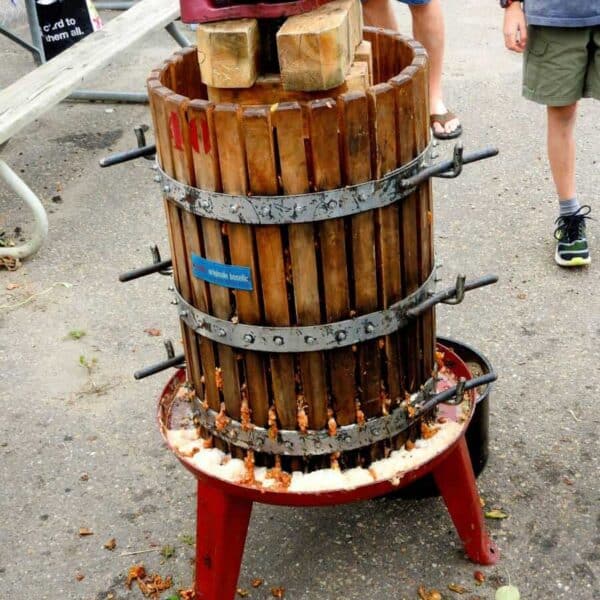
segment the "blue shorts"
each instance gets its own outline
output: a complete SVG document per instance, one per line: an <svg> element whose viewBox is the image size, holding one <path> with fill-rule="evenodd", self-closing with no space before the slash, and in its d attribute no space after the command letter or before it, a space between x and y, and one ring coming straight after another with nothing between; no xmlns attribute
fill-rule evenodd
<svg viewBox="0 0 600 600"><path fill-rule="evenodd" d="M429 0L398 0L401 2L411 5L422 5L427 4L431 1Z"/></svg>

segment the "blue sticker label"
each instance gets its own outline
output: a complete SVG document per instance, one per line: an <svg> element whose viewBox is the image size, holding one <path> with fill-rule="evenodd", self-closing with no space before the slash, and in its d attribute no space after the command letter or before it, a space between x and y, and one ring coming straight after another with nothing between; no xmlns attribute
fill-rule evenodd
<svg viewBox="0 0 600 600"><path fill-rule="evenodd" d="M210 283L230 288L249 291L253 290L251 271L249 267L225 264L212 261L192 253L192 257L193 275L197 278Z"/></svg>

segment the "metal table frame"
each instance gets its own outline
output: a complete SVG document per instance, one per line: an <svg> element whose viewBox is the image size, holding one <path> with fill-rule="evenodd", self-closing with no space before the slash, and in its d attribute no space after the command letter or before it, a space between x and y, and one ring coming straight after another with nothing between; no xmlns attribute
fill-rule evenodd
<svg viewBox="0 0 600 600"><path fill-rule="evenodd" d="M42 40L42 34L35 6L35 0L24 0L31 39L31 44L12 31L0 25L0 33L32 54L37 66L46 62ZM148 103L148 97L146 92L137 93L133 92L109 91L83 89L72 92L66 99L71 100L115 102L138 103ZM132 1L125 1L106 0L93 3L98 10L126 10L132 7L136 2ZM187 37L177 29L175 22L171 22L164 28L180 46L185 47L192 45Z"/></svg>
<svg viewBox="0 0 600 600"><path fill-rule="evenodd" d="M5 182L16 195L23 200L32 212L35 221L34 228L30 241L17 247L0 247L0 258L22 259L34 254L40 248L48 234L48 219L43 205L40 200L18 175L0 158L0 180ZM42 35L35 6L35 0L24 0L32 43L28 42L12 31L0 25L0 33L32 54L36 65L46 64L41 35ZM147 92L139 93L80 89L71 93L67 98L71 100L139 103L148 103ZM137 3L131 1L116 1L106 0L96 3L96 7L103 10L127 10ZM186 36L176 28L175 22L172 21L165 26L166 31L183 47L192 45ZM6 144L6 140L0 143L0 153Z"/></svg>

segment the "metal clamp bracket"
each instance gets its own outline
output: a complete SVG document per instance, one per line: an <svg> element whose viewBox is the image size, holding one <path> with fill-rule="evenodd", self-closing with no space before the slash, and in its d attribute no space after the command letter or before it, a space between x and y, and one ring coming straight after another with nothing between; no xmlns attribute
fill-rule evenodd
<svg viewBox="0 0 600 600"><path fill-rule="evenodd" d="M226 222L260 225L279 225L312 222L344 217L390 205L407 196L414 191L414 185L406 186L404 182L420 173L429 155L430 145L418 157L380 179L342 188L298 195L262 196L233 195L204 190L184 184L169 176L159 166L157 179L162 185L164 197L168 200L174 202L183 209L199 216Z"/></svg>
<svg viewBox="0 0 600 600"><path fill-rule="evenodd" d="M179 308L179 315L186 325L202 336L223 344L239 348L265 352L285 353L327 350L348 346L393 333L408 323L407 311L412 308L416 308L430 297L435 286L435 268L424 283L414 292L388 308L383 310L332 323L308 326L275 327L237 323L215 317L199 310L186 301L177 290L175 294L176 304Z"/></svg>
<svg viewBox="0 0 600 600"><path fill-rule="evenodd" d="M235 446L271 454L299 456L322 455L358 449L369 446L379 441L391 439L404 431L438 404L450 400L457 392L458 385L433 396L435 379L431 378L427 381L419 392L413 395L410 402L398 406L388 415L369 419L363 424L356 424L338 427L335 435L331 436L327 430L310 430L305 433L295 430L278 430L276 436L270 438L268 429L256 426L243 426L240 422L230 419L225 422L221 419L218 430L216 424L217 412L203 406L197 401L196 414L198 424L209 430L211 434ZM493 372L461 383L462 392L494 381L497 377ZM416 412L409 418L408 407L413 407Z"/></svg>

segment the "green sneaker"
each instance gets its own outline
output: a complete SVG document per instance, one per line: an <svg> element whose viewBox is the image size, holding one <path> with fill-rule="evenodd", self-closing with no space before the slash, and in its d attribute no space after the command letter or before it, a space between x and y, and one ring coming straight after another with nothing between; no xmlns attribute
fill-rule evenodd
<svg viewBox="0 0 600 600"><path fill-rule="evenodd" d="M563 267L585 266L591 263L591 259L586 234L586 229L585 220L591 218L588 216L592 208L588 205L582 205L573 215L559 216L555 222L557 226L553 235L557 241L555 255L555 262L559 265Z"/></svg>

